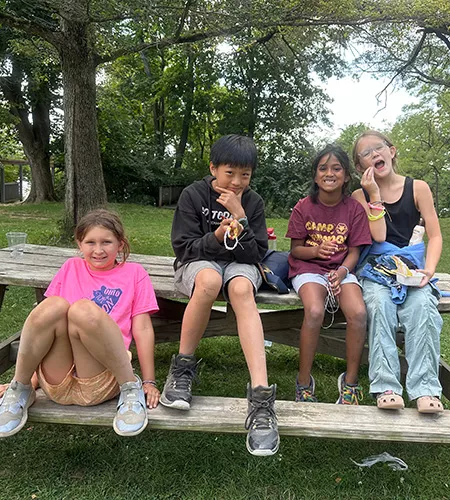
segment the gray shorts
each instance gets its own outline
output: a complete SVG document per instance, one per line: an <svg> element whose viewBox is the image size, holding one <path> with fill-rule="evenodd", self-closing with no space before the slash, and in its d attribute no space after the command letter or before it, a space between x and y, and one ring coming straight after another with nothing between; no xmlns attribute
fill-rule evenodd
<svg viewBox="0 0 450 500"><path fill-rule="evenodd" d="M226 300L229 301L227 293L227 286L229 281L234 278L239 276L247 278L252 283L255 295L262 282L262 277L256 265L242 263L222 261L210 261L202 260L185 264L179 267L175 272L174 276L176 289L185 295L191 297L194 289L196 275L203 269L213 269L219 273L223 280L222 292Z"/></svg>
<svg viewBox="0 0 450 500"><path fill-rule="evenodd" d="M317 283L322 285L326 288L327 280L326 275L315 273L304 273L297 275L291 279L292 285L297 294L299 290L304 284L309 283ZM349 273L346 278L342 280L341 285L352 283L361 286L358 280L354 274Z"/></svg>

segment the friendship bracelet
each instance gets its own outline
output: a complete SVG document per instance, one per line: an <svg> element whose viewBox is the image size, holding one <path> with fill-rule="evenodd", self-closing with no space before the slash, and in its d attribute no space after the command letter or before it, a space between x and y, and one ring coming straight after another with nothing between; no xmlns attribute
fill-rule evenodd
<svg viewBox="0 0 450 500"><path fill-rule="evenodd" d="M369 208L374 210L383 211L384 209L384 207L380 201L380 204L377 204L370 202L369 201L368 206Z"/></svg>
<svg viewBox="0 0 450 500"><path fill-rule="evenodd" d="M157 385L155 380L144 380L143 382L142 380L142 385L149 384L155 387L156 389L157 387Z"/></svg>
<svg viewBox="0 0 450 500"><path fill-rule="evenodd" d="M380 219L384 217L386 213L385 209L384 209L377 215L376 216L369 213L368 216L368 220L371 221L375 221Z"/></svg>
<svg viewBox="0 0 450 500"><path fill-rule="evenodd" d="M346 279L350 273L350 272L349 268L344 265L340 265L338 268L338 269L340 268L344 268L346 271L346 275L344 279Z"/></svg>

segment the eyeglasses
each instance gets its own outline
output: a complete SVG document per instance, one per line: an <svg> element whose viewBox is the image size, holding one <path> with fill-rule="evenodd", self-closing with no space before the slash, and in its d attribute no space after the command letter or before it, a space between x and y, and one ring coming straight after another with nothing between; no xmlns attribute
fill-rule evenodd
<svg viewBox="0 0 450 500"><path fill-rule="evenodd" d="M388 144L385 142L378 144L372 148L368 148L364 150L360 153L359 152L358 157L366 159L370 157L371 156L373 152L380 153Z"/></svg>

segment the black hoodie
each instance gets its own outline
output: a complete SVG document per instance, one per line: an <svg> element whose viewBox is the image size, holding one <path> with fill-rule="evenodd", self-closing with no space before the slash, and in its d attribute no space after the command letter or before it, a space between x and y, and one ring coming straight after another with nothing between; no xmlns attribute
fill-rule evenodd
<svg viewBox="0 0 450 500"><path fill-rule="evenodd" d="M243 191L241 202L250 226L241 233L238 244L234 250L227 250L224 245L216 239L214 232L220 224L222 218L230 218L231 216L224 206L216 201L220 194L213 189L211 183L214 178L213 176L206 176L201 180L195 182L183 190L177 205L173 221L171 236L172 244L176 257L175 267L178 262L182 264L200 260L217 261L215 260L234 261L250 264L255 264L262 260L268 248L268 243L263 201L261 197L249 188Z"/></svg>

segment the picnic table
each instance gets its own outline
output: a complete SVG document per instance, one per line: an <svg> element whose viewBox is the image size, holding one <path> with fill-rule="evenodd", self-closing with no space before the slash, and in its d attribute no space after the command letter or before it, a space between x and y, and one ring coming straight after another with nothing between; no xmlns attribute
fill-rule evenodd
<svg viewBox="0 0 450 500"><path fill-rule="evenodd" d="M450 442L450 412L445 412L445 422L439 416L439 429L429 428L430 419L425 419L414 410L408 408L398 422L399 426L393 430L388 418L373 407L366 407L354 418L359 419L359 430L350 431L349 417L351 410L324 403L308 404L299 411L299 405L289 401L277 402L281 433L293 435L312 435L325 437L364 438L417 441ZM12 259L8 248L0 249L0 310L7 287L18 286L35 288L37 301L42 300L45 290L57 271L67 259L76 255L77 249L27 244L21 257ZM233 432L244 432L241 415L245 413L245 401L234 398L194 398L194 407L201 411L189 412L189 417L181 415L175 410L159 407L149 413L156 428L183 428L194 430ZM152 319L155 331L156 342L179 341L182 317L187 303L185 296L174 290L173 257L136 254L131 254L128 261L140 263L149 272L158 300L160 311ZM266 340L297 347L300 327L303 317L301 301L295 293L281 295L268 291L259 291L256 296L256 302L269 308L260 310ZM40 393L37 403L30 409L30 421L95 424L106 425L114 411L114 401L86 409L63 407L50 402ZM332 327L322 331L317 352L345 358L345 319L339 310L334 318ZM212 309L209 324L203 337L228 336L237 336L236 319L231 306L226 305ZM20 332L0 344L0 374L14 364ZM446 396L450 398L450 366L441 359L441 382ZM437 273L440 289L450 291L450 273ZM438 308L442 314L450 311L450 298L441 298ZM347 430L342 429L343 419L347 421ZM274 306L292 306L284 309L274 309ZM367 362L367 348L363 355L363 362ZM406 372L406 363L403 358L402 367ZM341 421L340 427L335 421Z"/></svg>

